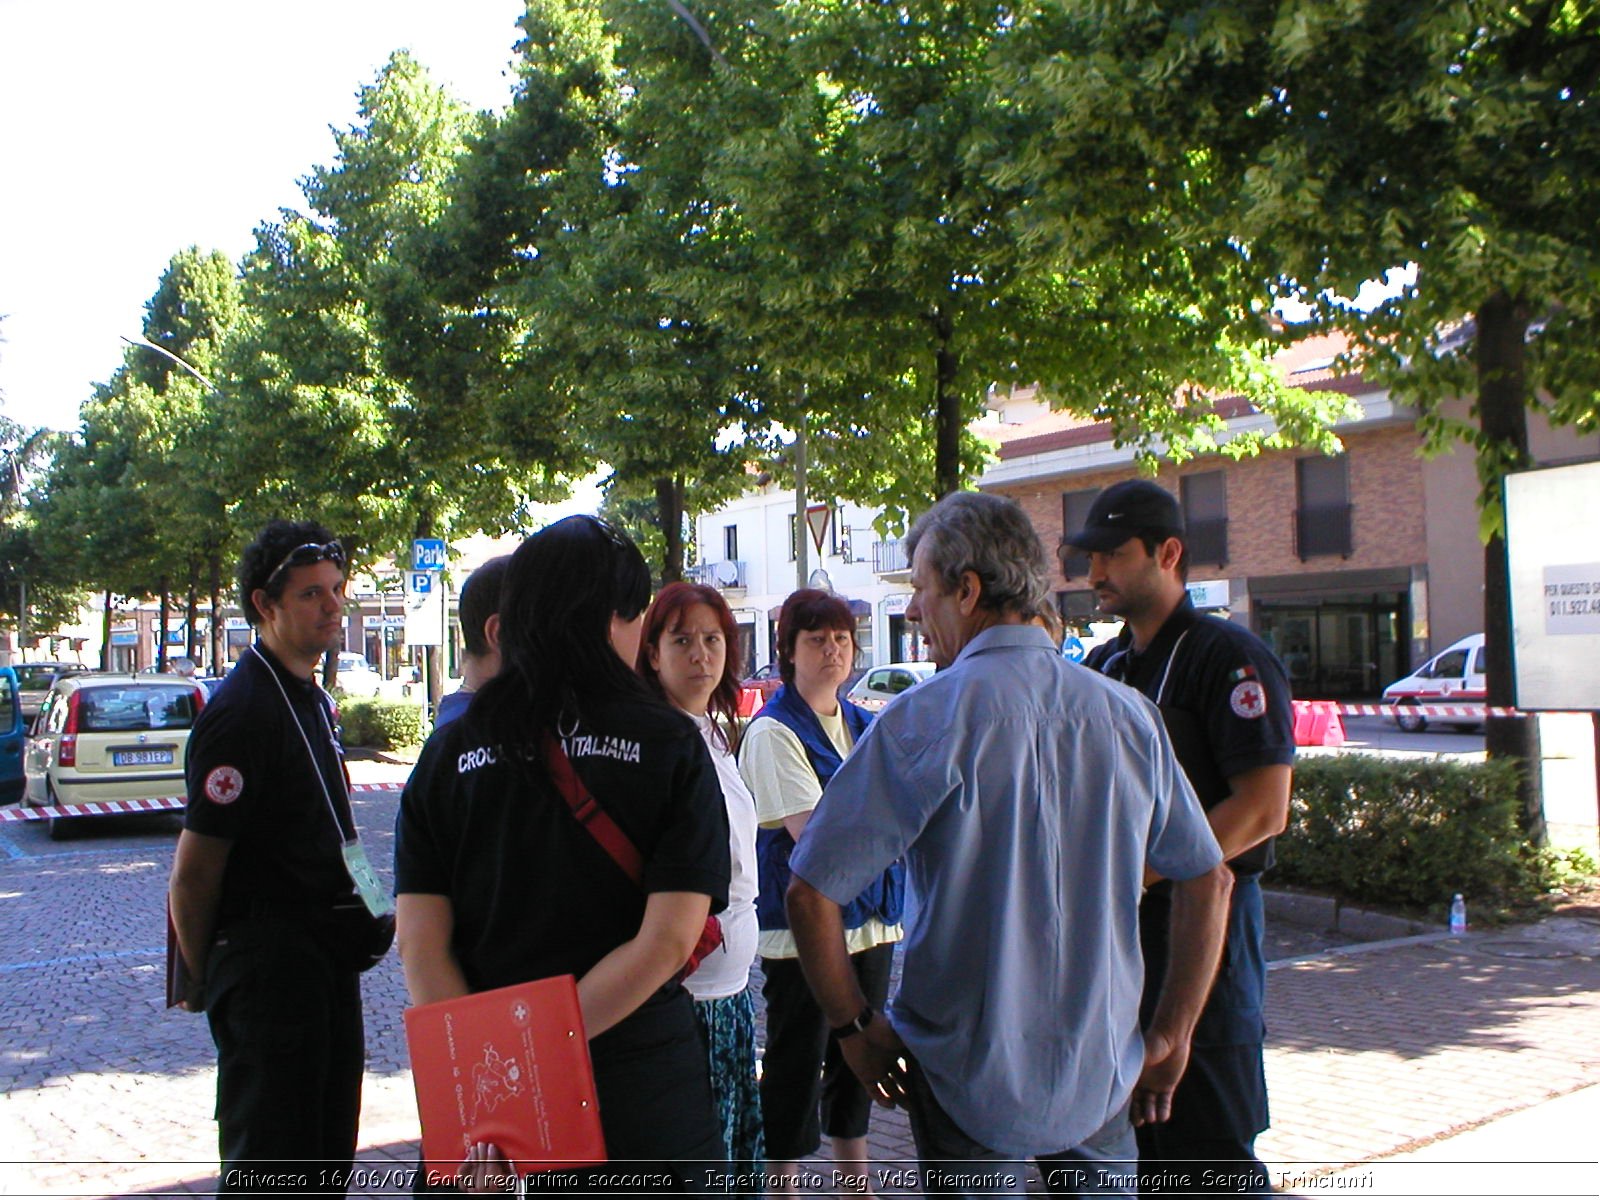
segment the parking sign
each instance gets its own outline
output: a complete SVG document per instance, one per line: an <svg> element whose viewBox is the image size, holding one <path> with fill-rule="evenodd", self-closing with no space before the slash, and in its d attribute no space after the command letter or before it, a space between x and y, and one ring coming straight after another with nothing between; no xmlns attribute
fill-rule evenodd
<svg viewBox="0 0 1600 1200"><path fill-rule="evenodd" d="M416 571L442 571L446 565L447 553L446 543L443 539L429 538L419 538L412 541L412 555L411 570Z"/></svg>

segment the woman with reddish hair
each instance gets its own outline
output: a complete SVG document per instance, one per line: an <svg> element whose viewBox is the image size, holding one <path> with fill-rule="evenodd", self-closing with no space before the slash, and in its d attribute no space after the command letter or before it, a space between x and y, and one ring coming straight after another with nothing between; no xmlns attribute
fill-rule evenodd
<svg viewBox="0 0 1600 1200"><path fill-rule="evenodd" d="M837 695L853 669L856 649L854 617L842 598L816 589L801 589L784 601L777 626L777 657L783 682L747 729L740 752L740 770L755 799L757 816L758 914L767 1021L761 1092L766 1141L779 1194L792 1195L797 1162L817 1151L824 1132L843 1173L865 1179L869 1172L866 1137L872 1100L844 1061L837 1040L857 1032L856 1028L831 1031L802 974L783 904L790 877L789 857L827 783L871 722L871 714ZM898 861L842 912L847 944L862 991L875 1009L884 1006L903 902L903 867Z"/></svg>
<svg viewBox="0 0 1600 1200"><path fill-rule="evenodd" d="M755 838L756 820L754 801L739 774L734 754L738 741L737 709L740 673L738 630L732 613L718 590L702 585L674 581L661 590L645 615L637 667L655 691L693 719L712 756L727 809L732 869L727 908L720 914L724 944L705 958L683 984L694 998L695 1015L706 1051L712 1090L732 1171L740 1178L753 1180L764 1158L761 1109L755 1069L755 1022L749 975L757 947ZM760 1193L753 1183L739 1193Z"/></svg>

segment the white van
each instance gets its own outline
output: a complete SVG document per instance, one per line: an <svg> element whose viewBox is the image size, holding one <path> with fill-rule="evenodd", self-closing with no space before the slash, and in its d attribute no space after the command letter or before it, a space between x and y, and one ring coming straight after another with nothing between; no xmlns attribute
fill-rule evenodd
<svg viewBox="0 0 1600 1200"><path fill-rule="evenodd" d="M1481 632L1459 640L1421 666L1416 672L1385 687L1382 696L1384 703L1410 706L1420 704L1482 704L1486 699L1485 637ZM1427 726L1424 715L1402 711L1396 713L1397 725L1406 732L1418 732ZM1457 724L1476 725L1478 721L1468 720Z"/></svg>

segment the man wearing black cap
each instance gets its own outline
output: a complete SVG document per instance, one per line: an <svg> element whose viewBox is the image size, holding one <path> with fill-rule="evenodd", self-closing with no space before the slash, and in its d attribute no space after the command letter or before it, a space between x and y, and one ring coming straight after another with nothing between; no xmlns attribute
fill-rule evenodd
<svg viewBox="0 0 1600 1200"><path fill-rule="evenodd" d="M1185 588L1188 567L1181 510L1172 495L1149 481L1131 479L1106 489L1091 507L1084 529L1066 534L1062 547L1090 555L1089 579L1102 612L1125 619L1121 635L1091 652L1086 665L1143 692L1161 708L1172 742L1235 875L1222 968L1196 1031L1188 1071L1175 1093L1170 1122L1137 1130L1144 1175L1188 1175L1187 1190L1269 1195L1267 1171L1254 1154L1254 1139L1269 1123L1263 1062L1265 965L1259 873L1271 862L1272 838L1286 827L1294 749L1289 684L1282 665L1264 643L1241 625L1197 614ZM1152 880L1139 914L1146 965L1145 1021L1165 968L1171 891L1166 881Z"/></svg>

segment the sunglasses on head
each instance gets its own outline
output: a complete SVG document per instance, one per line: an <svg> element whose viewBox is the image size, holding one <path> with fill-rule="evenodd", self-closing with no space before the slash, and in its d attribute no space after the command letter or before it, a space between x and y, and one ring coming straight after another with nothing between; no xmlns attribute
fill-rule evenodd
<svg viewBox="0 0 1600 1200"><path fill-rule="evenodd" d="M344 567L345 557L341 544L335 540L325 543L305 543L291 550L267 577L264 586L270 587L281 574L290 568L309 565L322 561L330 561L340 568Z"/></svg>

